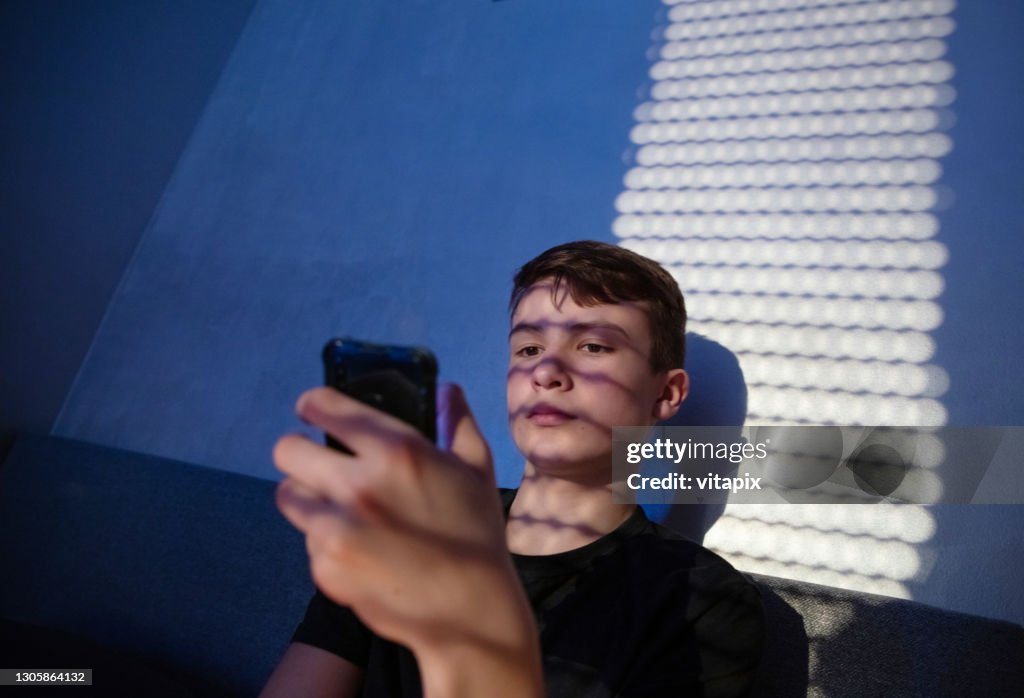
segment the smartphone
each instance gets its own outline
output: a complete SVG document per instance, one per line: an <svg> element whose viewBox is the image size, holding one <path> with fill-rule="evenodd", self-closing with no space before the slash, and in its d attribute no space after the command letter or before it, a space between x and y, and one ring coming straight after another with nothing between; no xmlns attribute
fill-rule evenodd
<svg viewBox="0 0 1024 698"><path fill-rule="evenodd" d="M325 384L412 425L431 441L436 443L436 409L435 400L438 365L434 354L427 348L375 344L347 337L329 340L322 351L325 379ZM327 435L327 445L351 454L344 445Z"/></svg>

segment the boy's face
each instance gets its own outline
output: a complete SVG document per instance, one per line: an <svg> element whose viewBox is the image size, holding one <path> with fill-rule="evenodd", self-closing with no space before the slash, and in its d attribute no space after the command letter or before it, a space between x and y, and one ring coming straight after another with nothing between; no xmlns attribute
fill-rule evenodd
<svg viewBox="0 0 1024 698"><path fill-rule="evenodd" d="M514 441L527 460L537 470L566 477L607 477L611 465L612 427L650 425L675 413L686 392L686 375L681 369L654 373L650 365L651 337L648 318L642 303L601 304L589 307L579 306L564 287L553 300L550 282L540 282L529 289L514 312L509 340L510 356L507 378L507 398L510 427Z"/></svg>

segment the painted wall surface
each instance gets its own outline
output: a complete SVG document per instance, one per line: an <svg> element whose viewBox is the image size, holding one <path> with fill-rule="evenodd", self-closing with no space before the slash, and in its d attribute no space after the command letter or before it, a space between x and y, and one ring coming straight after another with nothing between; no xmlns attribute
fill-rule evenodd
<svg viewBox="0 0 1024 698"><path fill-rule="evenodd" d="M5 2L0 9L0 69L3 77L0 116L0 232L4 242L0 262L0 453L6 436L19 431L48 432L52 426L122 274L255 1L217 2L83 2L61 0L44 2Z"/></svg>
<svg viewBox="0 0 1024 698"><path fill-rule="evenodd" d="M295 425L291 406L301 390L320 381L319 350L329 337L344 334L385 342L430 345L439 357L443 379L462 382L498 454L503 482L512 483L521 464L504 431L503 385L509 284L516 267L553 243L580 238L612 239L609 230L637 88L643 79L655 3L609 2L456 2L324 3L261 2L256 9L135 254L57 425L57 433L275 478L268 454L277 435Z"/></svg>
<svg viewBox="0 0 1024 698"><path fill-rule="evenodd" d="M834 3L779 0L753 5L711 0L675 3L658 26L657 58L630 139L640 147L628 172L613 228L621 243L659 260L673 272L690 299L691 327L733 352L747 388L748 423L825 423L855 425L917 425L1015 423L1020 417L1020 370L1014 370L1014 348L1021 345L1021 323L999 319L992 300L1020 294L1020 186L1012 172L1019 168L1019 96L1009 86L1019 81L1021 53L1011 38L1020 25L1020 9L1007 3L957 8L951 0ZM731 505L718 512L703 541L742 569L1020 618L1024 611L1018 596L992 590L1013 584L1009 575L990 574L1024 552L1019 510L994 508L785 505ZM975 449L968 458L948 457L944 484L985 466L987 458ZM967 570L983 570L986 589L967 602ZM991 470L983 486L999 489ZM667 515L675 525L679 507Z"/></svg>
<svg viewBox="0 0 1024 698"><path fill-rule="evenodd" d="M944 162L944 181L952 191L953 204L941 214L941 240L949 247L949 260L943 272L947 288L941 299L945 315L943 325L936 331L937 361L947 369L952 383L945 401L951 424L1024 424L1024 374L1017 359L1024 344L1024 322L1011 309L1024 290L1024 180L1021 176L1024 150L1021 128L1024 118L1021 81L1024 70L1024 49L1016 39L1024 29L1024 5L1010 0L983 3L960 2L953 15L958 27L949 40L949 59L957 69L953 83L958 93L954 108L956 119L950 133L956 145Z"/></svg>
<svg viewBox="0 0 1024 698"><path fill-rule="evenodd" d="M265 0L257 5L134 254L54 429L54 433L274 478L268 452L278 434L297 426L290 407L299 391L319 381L318 353L326 337L339 334L434 347L445 379L461 382L495 450L502 484L514 484L521 463L505 433L503 395L507 294L516 265L552 244L575 238L613 239L614 205L632 158L633 111L649 87L651 30L664 20L665 8L652 0L541 0L330 3ZM949 248L935 361L950 375L950 389L941 399L951 424L1021 424L1024 377L1012 360L1024 344L1024 326L1005 304L1022 292L1020 95L1022 7L1006 1L998 9L967 2L953 13L957 30L948 38L949 58L957 67L954 150L944 161L943 183L953 194L953 205L939 212L942 242ZM907 584L914 598L937 606L1023 621L1024 609L1013 564L1024 552L1024 506L933 508L935 525L926 546L928 560ZM731 385L728 348L696 339L694 376L715 375L718 385ZM697 394L693 403L729 415L733 399Z"/></svg>
<svg viewBox="0 0 1024 698"><path fill-rule="evenodd" d="M957 69L953 84L958 94L953 108L956 120L950 131L955 147L943 162L945 184L952 193L952 204L940 214L942 242L949 248L949 261L942 271L946 289L939 300L944 312L943 324L934 333L937 363L950 375L950 389L943 399L950 425L1018 425L1024 423L1024 373L1017 358L1024 346L1024 321L1010 309L1024 291L1024 179L1020 176L1024 155L1024 99L1020 88L1024 67L1024 48L1016 38L1024 31L1024 6L1011 0L986 3L959 2L952 16L958 25L949 39L949 59ZM1013 561L1024 557L1024 505L931 506L937 526L932 546L934 556L925 574L912 586L914 598L936 605L1024 623L1024 602L1013 590L1020 580Z"/></svg>

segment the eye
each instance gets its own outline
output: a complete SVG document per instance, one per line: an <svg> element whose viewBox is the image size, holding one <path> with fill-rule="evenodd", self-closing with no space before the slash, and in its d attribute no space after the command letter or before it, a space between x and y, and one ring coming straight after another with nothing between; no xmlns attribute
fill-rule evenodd
<svg viewBox="0 0 1024 698"><path fill-rule="evenodd" d="M600 353L610 353L613 348L603 345L590 342L582 345L581 348L587 353L597 354Z"/></svg>
<svg viewBox="0 0 1024 698"><path fill-rule="evenodd" d="M539 346L535 345L527 345L522 347L515 352L515 356L528 357L533 357L538 355L541 350Z"/></svg>

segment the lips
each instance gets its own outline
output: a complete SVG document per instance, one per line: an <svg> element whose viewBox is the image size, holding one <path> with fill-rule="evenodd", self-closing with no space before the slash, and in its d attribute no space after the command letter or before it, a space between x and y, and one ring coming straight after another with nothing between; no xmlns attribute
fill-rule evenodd
<svg viewBox="0 0 1024 698"><path fill-rule="evenodd" d="M560 424L575 419L574 415L547 404L541 404L533 406L527 413L527 418L533 423L544 426L550 426Z"/></svg>

